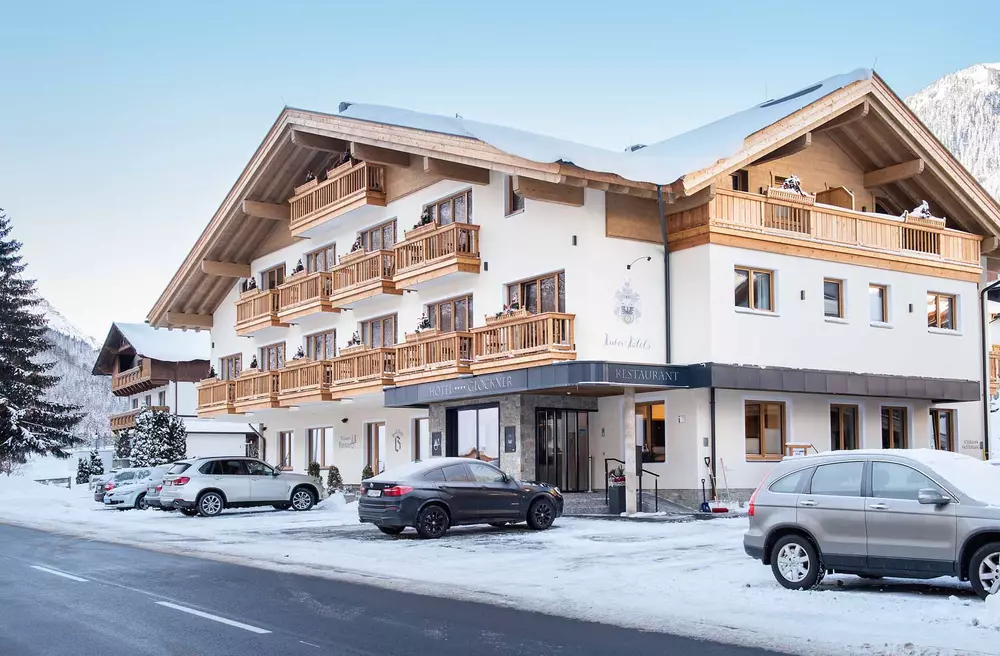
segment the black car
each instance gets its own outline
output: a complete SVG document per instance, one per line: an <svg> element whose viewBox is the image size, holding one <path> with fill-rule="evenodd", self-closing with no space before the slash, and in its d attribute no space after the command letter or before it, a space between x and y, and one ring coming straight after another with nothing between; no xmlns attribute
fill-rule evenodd
<svg viewBox="0 0 1000 656"><path fill-rule="evenodd" d="M465 458L436 458L432 460L407 465L381 474L362 483L358 504L360 522L375 524L384 534L395 535L412 525L422 538L439 538L452 526L478 524L501 526L511 523L526 522L530 528L537 530L548 529L563 510L563 497L557 488L544 484L519 482L489 463Z"/></svg>

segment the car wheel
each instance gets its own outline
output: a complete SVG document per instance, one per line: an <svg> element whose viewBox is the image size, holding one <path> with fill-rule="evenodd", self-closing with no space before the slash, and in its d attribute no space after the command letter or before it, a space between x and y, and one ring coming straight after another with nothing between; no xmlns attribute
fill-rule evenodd
<svg viewBox="0 0 1000 656"><path fill-rule="evenodd" d="M378 529L383 533L387 535L398 535L403 532L405 527L397 526L378 526Z"/></svg>
<svg viewBox="0 0 1000 656"><path fill-rule="evenodd" d="M429 505L419 512L417 518L416 525L416 529L420 537L427 539L436 539L441 537L447 530L450 524L450 520L447 513L444 508L438 505Z"/></svg>
<svg viewBox="0 0 1000 656"><path fill-rule="evenodd" d="M314 495L310 490L304 487L301 487L294 490L291 499L291 506L294 511L307 511L311 509L315 503Z"/></svg>
<svg viewBox="0 0 1000 656"><path fill-rule="evenodd" d="M812 543L804 537L799 535L790 535L779 539L772 549L771 558L772 571L777 581L785 588L796 590L812 589L818 586L825 574L820 557Z"/></svg>
<svg viewBox="0 0 1000 656"><path fill-rule="evenodd" d="M200 496L197 503L197 513L204 517L211 517L219 515L224 508L224 501L221 495L215 492L207 492Z"/></svg>
<svg viewBox="0 0 1000 656"><path fill-rule="evenodd" d="M273 504L274 509L282 511L287 510L291 507L291 503L279 503L277 504Z"/></svg>
<svg viewBox="0 0 1000 656"><path fill-rule="evenodd" d="M149 507L146 502L146 497L145 493L138 495L134 505L135 509L141 510L145 510Z"/></svg>
<svg viewBox="0 0 1000 656"><path fill-rule="evenodd" d="M530 505L527 516L527 522L530 529L537 530L545 530L551 527L554 521L556 513L554 505L548 498L539 498Z"/></svg>
<svg viewBox="0 0 1000 656"><path fill-rule="evenodd" d="M191 517L199 514L199 510L192 508L182 508L181 511L183 515Z"/></svg>
<svg viewBox="0 0 1000 656"><path fill-rule="evenodd" d="M1000 541L984 545L974 553L970 562L969 573L969 578L976 593L983 599L995 594L1000 594Z"/></svg>

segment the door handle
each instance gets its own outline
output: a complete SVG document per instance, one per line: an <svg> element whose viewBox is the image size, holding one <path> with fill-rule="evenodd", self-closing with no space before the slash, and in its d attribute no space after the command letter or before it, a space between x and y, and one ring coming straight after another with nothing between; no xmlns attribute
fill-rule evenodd
<svg viewBox="0 0 1000 656"><path fill-rule="evenodd" d="M875 510L888 510L889 508L890 507L886 504L882 503L878 503L874 504L870 504L868 508Z"/></svg>
<svg viewBox="0 0 1000 656"><path fill-rule="evenodd" d="M818 505L816 501L812 500L804 500L799 502L801 506L806 506L810 507Z"/></svg>

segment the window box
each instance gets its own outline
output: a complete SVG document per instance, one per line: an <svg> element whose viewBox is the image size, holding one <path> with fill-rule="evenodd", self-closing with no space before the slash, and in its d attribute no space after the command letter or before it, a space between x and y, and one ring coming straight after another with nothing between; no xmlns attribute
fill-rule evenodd
<svg viewBox="0 0 1000 656"><path fill-rule="evenodd" d="M793 190L770 187L765 191L765 196L770 199L805 205L814 205L816 201L815 195L806 193L800 193Z"/></svg>
<svg viewBox="0 0 1000 656"><path fill-rule="evenodd" d="M524 308L503 313L498 316L494 315L486 315L485 320L486 326L516 321L527 318L529 314L528 310Z"/></svg>
<svg viewBox="0 0 1000 656"><path fill-rule="evenodd" d="M430 232L439 227L439 224L435 219L429 223L412 228L412 229L404 232L404 239L411 239L428 232Z"/></svg>
<svg viewBox="0 0 1000 656"><path fill-rule="evenodd" d="M344 264L356 261L364 257L368 254L364 248L360 248L340 256L339 261L340 264Z"/></svg>
<svg viewBox="0 0 1000 656"><path fill-rule="evenodd" d="M316 188L320 184L318 178L314 178L314 179L294 188L293 195L299 195L309 191Z"/></svg>
<svg viewBox="0 0 1000 656"><path fill-rule="evenodd" d="M411 333L407 333L404 335L406 343L412 343L430 340L440 336L443 333L438 329L429 329Z"/></svg>
<svg viewBox="0 0 1000 656"><path fill-rule="evenodd" d="M348 355L362 352L368 350L369 346L365 344L358 344L358 345L342 347L339 351L339 355Z"/></svg>

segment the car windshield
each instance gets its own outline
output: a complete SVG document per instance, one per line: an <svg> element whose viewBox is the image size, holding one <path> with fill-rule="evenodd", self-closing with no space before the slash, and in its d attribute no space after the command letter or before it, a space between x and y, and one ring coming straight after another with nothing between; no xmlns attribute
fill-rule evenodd
<svg viewBox="0 0 1000 656"><path fill-rule="evenodd" d="M173 475L180 474L187 470L191 465L190 463L174 463L169 469L166 473L169 475Z"/></svg>
<svg viewBox="0 0 1000 656"><path fill-rule="evenodd" d="M135 472L120 472L115 475L114 481L117 483L123 483L131 480L135 478Z"/></svg>

